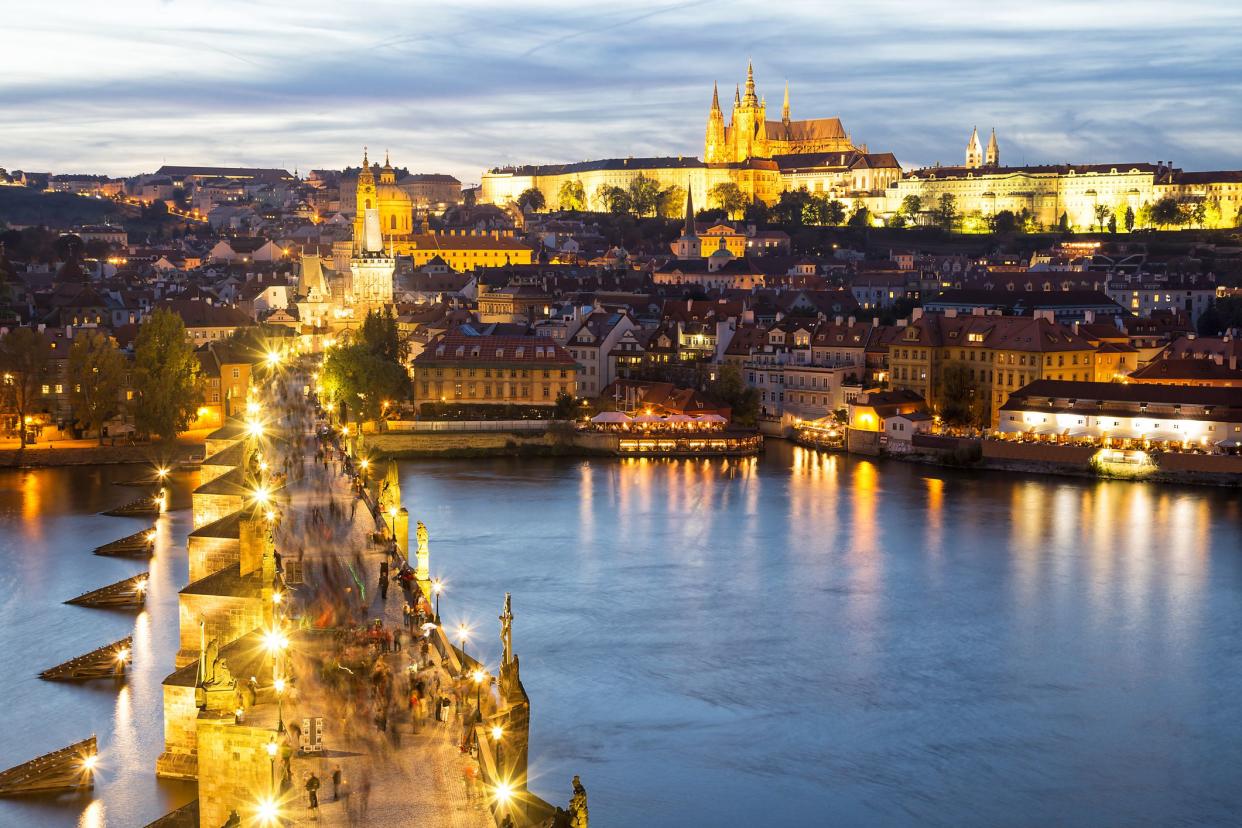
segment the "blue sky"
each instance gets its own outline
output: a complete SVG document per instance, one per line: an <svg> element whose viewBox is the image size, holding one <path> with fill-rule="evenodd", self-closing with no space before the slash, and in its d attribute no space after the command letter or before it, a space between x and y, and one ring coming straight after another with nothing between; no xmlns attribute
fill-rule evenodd
<svg viewBox="0 0 1242 828"><path fill-rule="evenodd" d="M750 56L773 117L778 117L783 83L791 82L793 117L839 116L856 142L895 152L905 166L959 162L972 125L998 131L1004 163L1033 163L1171 160L1188 169L1242 169L1242 4L1233 0L1163 2L956 0L837 2L515 2L363 2L359 0L58 0L54 4L17 0L5 11L0 60L0 167L130 175L168 163L244 164L305 169L355 164L364 144L417 171L449 172L475 182L483 168L509 162L550 162L633 155L700 154L712 80L719 80L726 106Z"/></svg>

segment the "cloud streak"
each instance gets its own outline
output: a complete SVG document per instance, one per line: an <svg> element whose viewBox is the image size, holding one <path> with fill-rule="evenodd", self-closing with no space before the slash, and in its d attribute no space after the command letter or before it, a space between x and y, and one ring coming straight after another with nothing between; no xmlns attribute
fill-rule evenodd
<svg viewBox="0 0 1242 828"><path fill-rule="evenodd" d="M897 154L905 165L959 161L970 128L996 126L1006 162L1095 162L1170 159L1189 169L1242 168L1242 49L1242 7L1188 0L1172 10L1159 0L1024 3L974 0L917 3L877 0L862 7L806 2L773 4L759 16L752 2L668 2L589 6L561 2L432 4L403 2L333 3L326 0L152 4L143 0L68 0L41 8L29 3L8 12L5 48L0 50L0 167L127 174L154 169L162 162L273 165L306 168L354 163L362 145L391 147L395 162L418 170L451 172L470 182L492 164L658 154L700 155L712 80L719 80L725 99L751 56L775 117L784 80L791 81L794 117L840 116L855 140Z"/></svg>

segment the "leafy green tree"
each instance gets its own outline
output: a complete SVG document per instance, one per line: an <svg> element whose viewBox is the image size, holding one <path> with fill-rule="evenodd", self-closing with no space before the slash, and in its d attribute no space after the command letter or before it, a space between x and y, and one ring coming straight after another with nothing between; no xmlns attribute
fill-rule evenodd
<svg viewBox="0 0 1242 828"><path fill-rule="evenodd" d="M922 198L916 194L909 194L903 198L901 205L898 211L910 224L918 224L918 217L923 208Z"/></svg>
<svg viewBox="0 0 1242 828"><path fill-rule="evenodd" d="M135 423L141 431L169 440L187 429L202 401L202 392L198 380L198 360L187 338L185 326L181 318L168 309L159 308L142 322L134 346Z"/></svg>
<svg viewBox="0 0 1242 828"><path fill-rule="evenodd" d="M1097 204L1094 208L1093 214L1097 230L1102 231L1107 223L1109 218L1112 213L1111 209L1107 205L1101 204Z"/></svg>
<svg viewBox="0 0 1242 828"><path fill-rule="evenodd" d="M1018 227L1018 222L1017 217L1011 210L1002 210L988 218L989 229L994 233L1003 235L1013 233Z"/></svg>
<svg viewBox="0 0 1242 828"><path fill-rule="evenodd" d="M581 211L586 208L585 187L579 179L563 181L558 193L559 209L563 211Z"/></svg>
<svg viewBox="0 0 1242 828"><path fill-rule="evenodd" d="M383 402L404 399L409 396L409 377L404 367L372 351L365 342L332 349L325 358L322 373L322 380L327 396L348 408L355 407L363 420L378 420L383 413Z"/></svg>
<svg viewBox="0 0 1242 828"><path fill-rule="evenodd" d="M743 218L746 222L758 225L767 224L771 219L771 210L766 203L758 199L753 199L746 207Z"/></svg>
<svg viewBox="0 0 1242 828"><path fill-rule="evenodd" d="M26 430L24 426L27 418L32 415L38 402L41 385L44 378L49 354L48 342L44 335L30 328L16 328L0 338L0 389L3 393L5 407L16 416L21 449L26 446Z"/></svg>
<svg viewBox="0 0 1242 828"><path fill-rule="evenodd" d="M709 203L713 203L721 209L730 218L734 218L741 214L746 207L747 201L739 186L734 182L722 182L711 187L708 192Z"/></svg>
<svg viewBox="0 0 1242 828"><path fill-rule="evenodd" d="M1127 204L1124 214L1124 225L1127 233L1132 233L1135 227L1136 219L1135 212L1131 206Z"/></svg>
<svg viewBox="0 0 1242 828"><path fill-rule="evenodd" d="M707 392L712 398L731 407L732 420L741 426L752 427L756 425L760 409L758 390L746 384L739 369L735 364L727 363L721 367L715 381L709 384Z"/></svg>
<svg viewBox="0 0 1242 828"><path fill-rule="evenodd" d="M864 228L871 226L871 214L867 207L860 203L855 206L854 212L850 215L847 223L849 227Z"/></svg>
<svg viewBox="0 0 1242 828"><path fill-rule="evenodd" d="M943 420L949 425L962 426L970 426L978 422L978 387L966 366L954 363L949 365L942 371L940 387L940 413Z"/></svg>
<svg viewBox="0 0 1242 828"><path fill-rule="evenodd" d="M1165 196L1152 205L1150 213L1150 222L1158 227L1165 228L1171 226L1178 226L1184 223L1186 218L1181 205L1173 197Z"/></svg>
<svg viewBox="0 0 1242 828"><path fill-rule="evenodd" d="M545 198L541 190L531 186L518 195L516 202L523 211L537 211L542 210L545 206Z"/></svg>
<svg viewBox="0 0 1242 828"><path fill-rule="evenodd" d="M400 337L396 320L390 308L385 308L382 312L378 310L369 311L363 322L359 334L359 341L373 354L394 363L403 364L408 355L408 343Z"/></svg>
<svg viewBox="0 0 1242 828"><path fill-rule="evenodd" d="M834 199L827 202L824 207L823 216L823 224L831 226L838 226L844 223L846 219L846 209L844 204L838 200Z"/></svg>
<svg viewBox="0 0 1242 828"><path fill-rule="evenodd" d="M602 211L619 215L628 213L630 209L630 203L629 196L626 190L617 186L607 185L600 185L595 194L595 201Z"/></svg>
<svg viewBox="0 0 1242 828"><path fill-rule="evenodd" d="M1207 217L1207 206L1205 202L1201 201L1197 201L1189 205L1185 206L1189 209L1184 209L1184 215L1189 223L1192 223L1201 229L1205 225Z"/></svg>
<svg viewBox="0 0 1242 828"><path fill-rule="evenodd" d="M631 180L627 189L627 193L629 200L629 209L637 216L642 217L652 215L656 212L659 203L661 192L660 186L654 179L640 174Z"/></svg>
<svg viewBox="0 0 1242 828"><path fill-rule="evenodd" d="M563 391L558 393L555 402L553 418L559 420L565 420L574 419L577 414L578 406L574 397Z"/></svg>
<svg viewBox="0 0 1242 828"><path fill-rule="evenodd" d="M84 331L75 338L68 359L68 376L71 386L71 401L76 418L91 430L96 431L101 445L103 440L102 428L105 422L120 411L120 395L125 384L126 361L107 334L97 331Z"/></svg>
<svg viewBox="0 0 1242 828"><path fill-rule="evenodd" d="M684 188L678 185L673 185L660 192L657 212L660 218L671 219L684 217L686 197L686 192Z"/></svg>
<svg viewBox="0 0 1242 828"><path fill-rule="evenodd" d="M788 190L781 193L772 212L777 221L784 224L802 225L804 217L804 211L811 198L810 192L804 187L797 190Z"/></svg>
<svg viewBox="0 0 1242 828"><path fill-rule="evenodd" d="M1108 231L1112 234L1117 234L1117 218L1115 214L1110 214L1108 221Z"/></svg>
<svg viewBox="0 0 1242 828"><path fill-rule="evenodd" d="M942 193L932 213L933 220L937 226L944 230L949 231L953 230L960 220L955 196L950 193Z"/></svg>

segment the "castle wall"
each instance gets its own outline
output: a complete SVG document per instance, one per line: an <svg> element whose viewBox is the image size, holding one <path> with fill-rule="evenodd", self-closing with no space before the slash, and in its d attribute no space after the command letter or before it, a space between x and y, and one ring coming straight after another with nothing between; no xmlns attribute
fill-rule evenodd
<svg viewBox="0 0 1242 828"><path fill-rule="evenodd" d="M197 720L199 712L195 702L195 688L191 686L165 685L163 691L164 729L165 749L157 761L156 769L157 775L166 778L195 779L197 774Z"/></svg>
<svg viewBox="0 0 1242 828"><path fill-rule="evenodd" d="M205 715L197 720L198 780L200 826L221 826L228 820L231 811L238 809L240 803L256 803L256 791L268 791L271 786L272 764L265 747L273 737L272 729L235 725L231 716L215 718ZM253 814L239 814L246 825L253 818Z"/></svg>

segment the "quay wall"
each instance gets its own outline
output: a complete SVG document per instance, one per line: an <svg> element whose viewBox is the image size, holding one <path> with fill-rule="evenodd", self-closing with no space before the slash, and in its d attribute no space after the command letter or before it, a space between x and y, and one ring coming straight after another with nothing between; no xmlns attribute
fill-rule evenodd
<svg viewBox="0 0 1242 828"><path fill-rule="evenodd" d="M167 444L132 446L84 446L58 447L38 444L22 449L0 449L0 467L48 467L89 465L152 464L157 457L164 462L175 463L202 451L201 446L171 443Z"/></svg>

